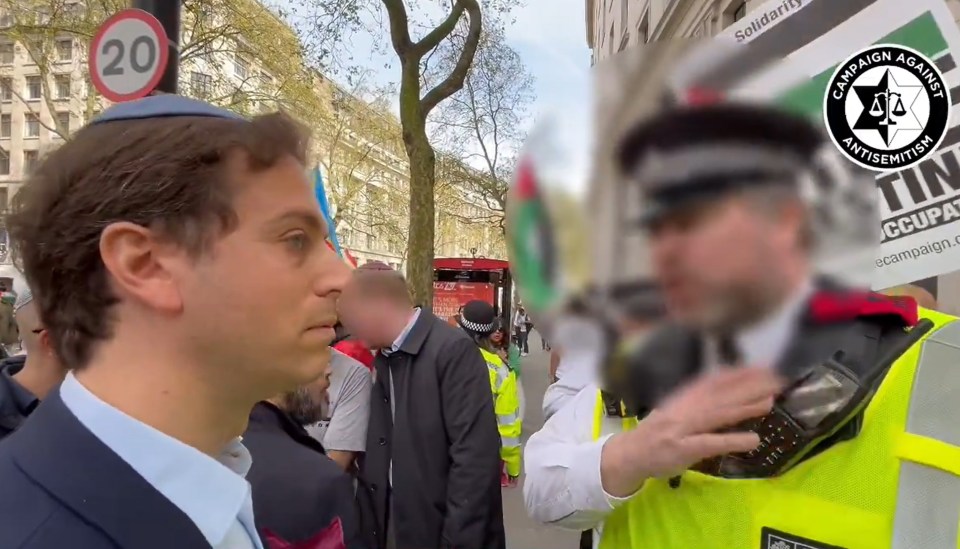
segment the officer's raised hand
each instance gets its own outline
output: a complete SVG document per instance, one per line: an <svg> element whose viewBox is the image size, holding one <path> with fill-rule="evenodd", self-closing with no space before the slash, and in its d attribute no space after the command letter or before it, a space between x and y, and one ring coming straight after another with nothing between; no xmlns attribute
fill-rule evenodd
<svg viewBox="0 0 960 549"><path fill-rule="evenodd" d="M759 446L759 437L753 432L717 432L747 419L763 416L771 410L774 397L782 388L782 380L771 370L764 368L727 369L700 377L668 397L632 430L612 436L604 446L601 461L601 478L604 490L614 497L625 497L635 493L647 478L668 478L681 473L702 460L729 453L746 452Z"/></svg>

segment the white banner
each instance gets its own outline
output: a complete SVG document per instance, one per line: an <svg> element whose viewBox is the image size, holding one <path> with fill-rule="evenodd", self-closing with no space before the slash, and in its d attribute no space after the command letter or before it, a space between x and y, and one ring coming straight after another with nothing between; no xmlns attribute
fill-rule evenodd
<svg viewBox="0 0 960 549"><path fill-rule="evenodd" d="M763 42L762 49L776 53L784 61L744 82L732 95L773 98L794 110L822 120L823 93L834 68L851 54L873 44L888 43L907 46L934 60L952 91L953 104L960 102L960 31L944 0L774 0L753 8L745 17L721 33L742 42ZM882 214L882 241L873 287L880 289L960 270L960 130L957 109L953 109L948 132L938 151L918 165L900 171L879 174L876 179Z"/></svg>

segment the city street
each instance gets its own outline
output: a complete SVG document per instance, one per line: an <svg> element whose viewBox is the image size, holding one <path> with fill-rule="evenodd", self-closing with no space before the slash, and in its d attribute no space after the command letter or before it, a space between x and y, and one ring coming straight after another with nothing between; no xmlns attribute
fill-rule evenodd
<svg viewBox="0 0 960 549"><path fill-rule="evenodd" d="M504 489L504 516L508 549L574 549L578 547L579 537L578 533L540 525L528 518L523 501L522 489L519 485L516 489ZM524 444L528 437L539 429L543 422L542 405L543 394L548 384L549 353L541 351L541 342L537 334L530 337L531 355L523 357L522 372L522 382L526 399L523 433Z"/></svg>

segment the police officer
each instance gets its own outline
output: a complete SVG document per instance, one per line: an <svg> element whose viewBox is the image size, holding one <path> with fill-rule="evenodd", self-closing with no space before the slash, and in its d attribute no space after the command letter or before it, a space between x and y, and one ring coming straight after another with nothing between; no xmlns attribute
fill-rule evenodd
<svg viewBox="0 0 960 549"><path fill-rule="evenodd" d="M494 308L489 303L479 300L474 300L465 304L457 318L458 325L476 342L487 364L499 431L501 438L501 456L508 478L508 484L513 485L520 474L521 459L520 440L522 428L516 373L510 370L493 348L490 337L497 327L497 321Z"/></svg>
<svg viewBox="0 0 960 549"><path fill-rule="evenodd" d="M948 316L844 287L817 275L812 259L823 211L811 210L811 191L850 188L853 173L837 160L831 143L808 121L763 106L721 104L671 109L635 127L622 142L617 163L628 184L640 185L646 207L637 223L648 231L653 269L674 322L661 328L645 345L645 353L619 385L581 393L527 442L525 502L534 519L576 529L596 528L599 549L641 548L674 549L704 548L769 549L794 546L855 549L957 546L960 433L949 419L960 411L944 402L944 384L955 387L960 378L956 363L960 327ZM864 411L839 420L820 441L804 439L805 431L766 432L767 422L742 424L770 413L776 397L839 349L847 352L844 365L858 381L877 390ZM891 353L908 339L919 315L935 324L908 352ZM750 451L780 468L748 467L733 474L728 465ZM790 448L781 446L781 435L797 434L785 441L805 450L797 464L777 461ZM898 357L887 371L875 368L886 356ZM836 202L839 195L828 195L821 202Z"/></svg>

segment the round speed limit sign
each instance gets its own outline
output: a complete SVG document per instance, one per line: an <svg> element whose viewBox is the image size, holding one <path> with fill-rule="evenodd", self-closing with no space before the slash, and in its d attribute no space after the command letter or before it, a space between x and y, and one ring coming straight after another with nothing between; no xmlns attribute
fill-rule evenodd
<svg viewBox="0 0 960 549"><path fill-rule="evenodd" d="M148 12L137 9L124 9L103 23L92 40L89 57L89 67L92 81L97 90L110 101L117 102L129 101L143 97L153 91L161 79L169 59L168 39L159 21Z"/></svg>

